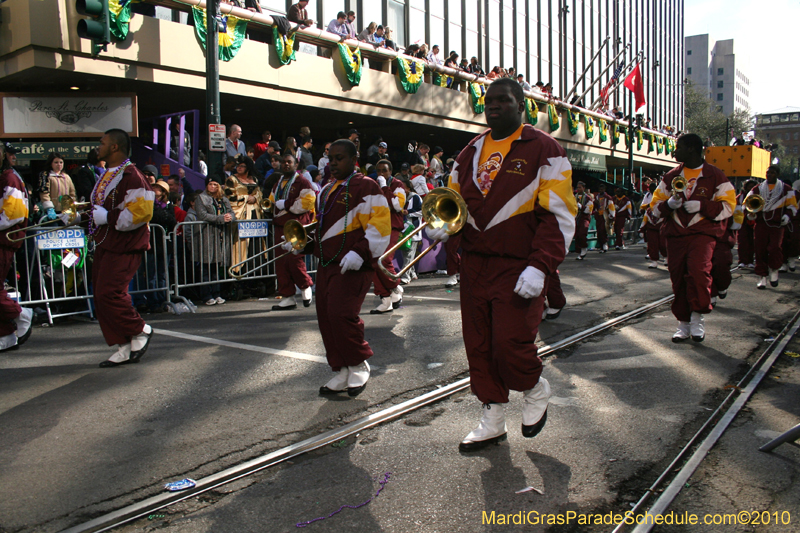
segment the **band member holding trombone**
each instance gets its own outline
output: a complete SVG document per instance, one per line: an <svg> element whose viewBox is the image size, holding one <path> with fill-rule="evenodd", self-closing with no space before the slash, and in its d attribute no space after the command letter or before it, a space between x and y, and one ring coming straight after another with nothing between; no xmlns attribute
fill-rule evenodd
<svg viewBox="0 0 800 533"><path fill-rule="evenodd" d="M755 220L754 234L755 254L755 274L761 277L757 285L757 289L766 289L768 275L771 287L778 287L779 271L784 262L782 247L784 229L796 214L798 208L795 192L791 185L778 179L780 172L777 166L769 166L766 175L766 180L753 188L748 194L744 201L745 208L748 212L747 216L748 220Z"/></svg>
<svg viewBox="0 0 800 533"><path fill-rule="evenodd" d="M387 200L376 181L365 177L357 169L357 146L345 138L332 143L329 152L329 166L333 181L324 187L317 198L317 221L315 247L319 262L317 277L317 317L329 364L336 375L319 389L321 395L345 393L354 398L363 391L370 376L370 368L367 360L374 354L364 338L364 322L358 317L361 307L372 283L377 262L388 246L391 232L390 210Z"/></svg>
<svg viewBox="0 0 800 533"><path fill-rule="evenodd" d="M391 234L389 247L394 246L398 241L405 226L403 212L405 207L408 190L401 180L392 177L392 163L385 159L378 161L376 165L378 174L376 180L388 202L391 215ZM381 303L376 309L370 310L371 314L380 314L392 312L394 308L399 308L402 302L403 289L399 283L399 279L385 275L379 267L375 272L374 284L375 294L381 298ZM387 257L384 261L384 267L393 274L397 273L395 272L391 257Z"/></svg>
<svg viewBox="0 0 800 533"><path fill-rule="evenodd" d="M572 187L572 170L564 150L553 138L529 125L523 125L524 95L521 86L510 78L499 78L491 84L485 94L485 113L489 130L474 139L459 155L450 176L450 187L460 193L466 203L469 219L460 235L463 254L461 266L461 302L463 335L470 369L471 389L483 405L480 424L464 438L459 447L462 452L475 451L507 438L504 411L511 390L523 391L522 435L529 438L539 434L545 423L551 386L541 376L542 364L534 341L542 318L547 281L564 259L574 234L577 209ZM446 241L449 235L441 229L428 228L428 237Z"/></svg>
<svg viewBox="0 0 800 533"><path fill-rule="evenodd" d="M576 186L576 192L575 194L578 212L576 216L575 244L576 252L580 255L575 259L583 260L588 250L588 242L587 238L594 204L594 198L586 189L584 182L578 182Z"/></svg>
<svg viewBox="0 0 800 533"><path fill-rule="evenodd" d="M613 202L615 206L614 231L615 235L615 250L625 249L624 238L624 230L626 221L633 216L631 200L627 196L622 188L616 188L615 195Z"/></svg>
<svg viewBox="0 0 800 533"><path fill-rule="evenodd" d="M0 201L0 274L4 280L12 267L15 252L21 247L28 218L28 195L22 179L13 167L17 151L14 147L0 143L0 187L2 194ZM17 301L11 299L3 285L0 289L0 352L11 349L24 343L31 336L33 311L29 308L21 308Z"/></svg>
<svg viewBox="0 0 800 533"><path fill-rule="evenodd" d="M703 315L711 312L712 259L716 241L726 230L727 219L731 217L736 206L735 190L726 176L720 169L704 161L702 140L697 134L685 134L678 139L674 156L680 164L664 176L653 196L651 210L655 217L664 217L664 230L667 242L668 265L674 296L672 312L679 322L678 329L672 338L673 342L681 342L690 338L696 342L703 342L705 335Z"/></svg>
<svg viewBox="0 0 800 533"><path fill-rule="evenodd" d="M283 175L273 187L270 197L274 212L274 231L276 243L284 239L284 225L290 220L295 220L302 225L310 224L314 218L314 207L316 200L316 194L310 182L297 172L297 162L294 156L287 153L282 158L281 170ZM290 253L276 259L275 264L279 295L283 297L280 303L271 308L276 311L296 309L297 305L295 297L295 286L300 289L304 307L309 307L311 303L313 279L307 273L304 256Z"/></svg>
<svg viewBox="0 0 800 533"><path fill-rule="evenodd" d="M106 342L116 350L107 361L100 363L100 367L111 367L138 362L147 349L153 332L152 327L146 324L131 303L128 287L142 260L142 253L149 248L150 234L148 223L152 218L155 195L144 176L129 159L130 139L125 131L111 128L100 140L99 157L107 163L106 173L97 181L91 195L91 212L88 216L89 232L95 246L92 278L97 318Z"/></svg>
<svg viewBox="0 0 800 533"><path fill-rule="evenodd" d="M610 230L613 226L616 212L616 208L612 197L606 191L606 185L601 183L598 187L598 191L595 195L595 219L597 235L597 248L600 253L605 253L608 249L608 237Z"/></svg>

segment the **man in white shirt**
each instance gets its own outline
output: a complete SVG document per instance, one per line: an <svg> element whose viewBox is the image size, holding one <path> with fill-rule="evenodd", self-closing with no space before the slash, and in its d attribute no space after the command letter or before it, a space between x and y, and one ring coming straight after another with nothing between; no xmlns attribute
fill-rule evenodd
<svg viewBox="0 0 800 533"><path fill-rule="evenodd" d="M443 62L439 56L440 47L437 45L433 45L432 49L427 58L428 62L433 65L443 66Z"/></svg>
<svg viewBox="0 0 800 533"><path fill-rule="evenodd" d="M349 35L349 31L345 21L346 21L347 15L343 12L339 11L336 19L331 21L327 27L326 31L340 36L342 40L346 39Z"/></svg>

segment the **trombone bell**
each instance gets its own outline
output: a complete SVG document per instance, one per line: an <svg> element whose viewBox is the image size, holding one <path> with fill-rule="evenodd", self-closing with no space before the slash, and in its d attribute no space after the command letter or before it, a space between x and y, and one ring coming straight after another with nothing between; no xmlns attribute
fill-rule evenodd
<svg viewBox="0 0 800 533"><path fill-rule="evenodd" d="M673 194L679 194L685 191L688 185L687 181L683 176L678 176L672 179L671 185Z"/></svg>
<svg viewBox="0 0 800 533"><path fill-rule="evenodd" d="M285 241L291 243L293 248L299 251L303 250L311 239L309 235L316 225L316 221L304 226L296 220L289 220L284 226L284 233ZM266 254L273 250L282 246L284 242L280 242L232 266L228 269L229 275L233 278L238 280L243 278L247 275L268 265L274 262L278 259L293 252L289 251L275 257L245 272L239 273L233 272L246 263Z"/></svg>
<svg viewBox="0 0 800 533"><path fill-rule="evenodd" d="M764 198L760 195L756 194L752 194L754 195L747 196L744 201L744 206L745 210L752 214L760 212L764 209L766 203Z"/></svg>

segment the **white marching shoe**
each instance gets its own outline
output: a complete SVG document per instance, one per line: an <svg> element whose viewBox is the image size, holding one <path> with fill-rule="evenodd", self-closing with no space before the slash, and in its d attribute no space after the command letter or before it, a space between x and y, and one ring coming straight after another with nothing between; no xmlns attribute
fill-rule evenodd
<svg viewBox="0 0 800 533"><path fill-rule="evenodd" d="M717 304L717 298L718 297L714 296L710 299L711 301L711 305L714 309Z"/></svg>
<svg viewBox="0 0 800 533"><path fill-rule="evenodd" d="M657 261L651 261L648 266L649 269L656 269L658 268L658 264Z"/></svg>
<svg viewBox="0 0 800 533"><path fill-rule="evenodd" d="M347 381L347 392L350 397L357 397L365 388L370 376L370 366L367 361L365 361L358 365L348 367L349 373Z"/></svg>
<svg viewBox="0 0 800 533"><path fill-rule="evenodd" d="M762 276L757 284L757 288L761 290L762 290L766 289L767 285L767 278Z"/></svg>
<svg viewBox="0 0 800 533"><path fill-rule="evenodd" d="M16 334L18 340L17 345L23 345L28 339L32 332L32 325L33 311L32 309L23 307L19 316L14 321L17 327Z"/></svg>
<svg viewBox="0 0 800 533"><path fill-rule="evenodd" d="M783 273L788 272L789 268L788 267L788 263L784 263L778 270L778 271Z"/></svg>
<svg viewBox="0 0 800 533"><path fill-rule="evenodd" d="M140 358L144 355L148 347L153 334L153 328L149 325L146 324L140 334L132 337L130 345L130 359L132 363L138 363Z"/></svg>
<svg viewBox="0 0 800 533"><path fill-rule="evenodd" d="M504 408L503 404L492 403L494 404L484 404L482 408L482 417L479 426L468 434L459 445L459 451L464 452L470 452L482 449L492 444L501 442L507 439L507 430L504 417Z"/></svg>
<svg viewBox="0 0 800 533"><path fill-rule="evenodd" d="M690 329L691 339L696 342L703 342L705 336L704 321L704 315L700 313L696 312L692 312L691 316L690 325Z"/></svg>
<svg viewBox="0 0 800 533"><path fill-rule="evenodd" d="M679 343L688 340L690 337L690 322L679 321L678 329L672 337L672 342Z"/></svg>
<svg viewBox="0 0 800 533"><path fill-rule="evenodd" d="M297 305L295 296L294 295L282 298L280 303L272 306L272 310L275 311L291 310L296 309Z"/></svg>
<svg viewBox="0 0 800 533"><path fill-rule="evenodd" d="M791 272L795 272L796 268L796 258L792 258L788 263L788 267Z"/></svg>
<svg viewBox="0 0 800 533"><path fill-rule="evenodd" d="M541 431L545 424L547 419L547 409L549 400L551 393L549 382L540 376L539 381L535 387L523 392L523 399L522 426L522 433L523 437L530 438L534 437Z"/></svg>
<svg viewBox="0 0 800 533"><path fill-rule="evenodd" d="M404 290L402 286L398 285L392 292L390 296L392 304L393 309L399 309L402 303Z"/></svg>
<svg viewBox="0 0 800 533"><path fill-rule="evenodd" d="M380 305L376 308L371 310L369 314L383 314L392 312L394 308L393 307L392 300L391 296L387 297L381 297L381 301Z"/></svg>
<svg viewBox="0 0 800 533"><path fill-rule="evenodd" d="M720 290L718 291L718 295L719 299L725 299L727 296L727 289L725 290Z"/></svg>
<svg viewBox="0 0 800 533"><path fill-rule="evenodd" d="M325 385L320 388L319 393L321 395L330 395L347 391L347 383L349 375L349 367L342 367L333 378L328 381Z"/></svg>
<svg viewBox="0 0 800 533"><path fill-rule="evenodd" d="M779 270L769 269L769 282L772 287L777 287L779 283Z"/></svg>
<svg viewBox="0 0 800 533"><path fill-rule="evenodd" d="M311 285L301 291L301 295L303 302L304 307L309 307L312 301L313 294Z"/></svg>
<svg viewBox="0 0 800 533"><path fill-rule="evenodd" d="M544 312L543 317L544 320L554 320L558 318L563 308L551 308L547 307Z"/></svg>
<svg viewBox="0 0 800 533"><path fill-rule="evenodd" d="M121 345L115 345L117 351L107 360L100 363L98 367L105 368L114 367L130 363L131 361L131 343Z"/></svg>
<svg viewBox="0 0 800 533"><path fill-rule="evenodd" d="M0 337L0 352L15 349L18 345L18 338L16 333L12 333L2 337Z"/></svg>
<svg viewBox="0 0 800 533"><path fill-rule="evenodd" d="M456 275L450 276L447 281L445 285L446 288L452 288L459 284L459 281L457 273Z"/></svg>

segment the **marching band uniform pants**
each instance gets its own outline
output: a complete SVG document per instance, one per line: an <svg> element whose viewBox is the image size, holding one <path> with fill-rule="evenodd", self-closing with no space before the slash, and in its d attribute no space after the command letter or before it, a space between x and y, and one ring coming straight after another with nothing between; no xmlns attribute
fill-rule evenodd
<svg viewBox="0 0 800 533"><path fill-rule="evenodd" d="M771 227L761 220L757 220L754 229L755 259L755 274L759 276L767 276L769 273L768 269L778 270L783 264L783 260L782 243L784 230L783 226Z"/></svg>
<svg viewBox="0 0 800 533"><path fill-rule="evenodd" d="M789 231L788 225L784 232L782 249L783 253L784 261L787 261L792 258L800 256L800 219L795 219L789 224L793 225L793 231Z"/></svg>
<svg viewBox="0 0 800 533"><path fill-rule="evenodd" d="M21 307L16 301L10 298L4 286L0 287L0 336L6 336L12 334L17 330L17 326L13 321L18 318L21 312ZM15 249L4 247L0 247L0 272L4 282L13 264Z"/></svg>
<svg viewBox="0 0 800 533"><path fill-rule="evenodd" d="M588 216L582 215L581 216L576 225L575 240L576 253L580 253L582 249L588 248L588 242L587 238L590 224L590 220Z"/></svg>
<svg viewBox="0 0 800 533"><path fill-rule="evenodd" d="M326 351L326 356L329 364L335 372L346 366L355 366L370 358L374 354L364 337L364 322L359 316L361 308L374 276L373 271L348 271L343 275L337 259L324 268L320 263L317 273L316 296L317 300L316 309L320 331Z"/></svg>
<svg viewBox="0 0 800 533"><path fill-rule="evenodd" d="M738 239L738 255L739 263L742 263L746 265L754 263L754 226L745 221L738 232L737 241Z"/></svg>
<svg viewBox="0 0 800 533"><path fill-rule="evenodd" d="M399 285L399 280L394 280L388 277L378 268L376 268L373 281L375 294L382 298L390 296L392 291ZM397 244L400 238L401 232L392 228L389 244L387 250ZM397 274L393 264L392 258L388 257L382 263L392 274Z"/></svg>
<svg viewBox="0 0 800 533"><path fill-rule="evenodd" d="M726 291L732 283L732 275L730 269L733 261L732 246L727 242L721 242L717 241L712 258L712 266L711 275L712 279L711 296L713 297L718 296L719 291Z"/></svg>
<svg viewBox="0 0 800 533"><path fill-rule="evenodd" d="M519 276L528 265L526 260L477 254L466 252L462 257L461 292L462 329L469 366L472 391L482 403L508 403L509 390L523 391L533 388L538 382L543 368L534 342L542 316L544 301L543 295L528 300L513 292Z"/></svg>
<svg viewBox="0 0 800 533"><path fill-rule="evenodd" d="M648 258L653 261L659 261L659 254L667 258L666 241L661 235L660 228L653 228L647 227L645 230L645 238L647 245Z"/></svg>
<svg viewBox="0 0 800 533"><path fill-rule="evenodd" d="M313 285L313 280L307 273L305 262L305 257L302 253L297 255L290 253L275 261L276 272L278 288L278 293L283 297L287 297L294 296L296 292L295 286L303 290ZM275 242L277 243L281 241L284 235L283 226L275 225ZM276 250L279 255L285 252L280 248Z"/></svg>
<svg viewBox="0 0 800 533"><path fill-rule="evenodd" d="M451 237L449 239L445 244L446 256L446 261L447 275L452 276L460 272L462 259L458 252L460 245L461 238L458 234L457 236Z"/></svg>
<svg viewBox="0 0 800 533"><path fill-rule="evenodd" d="M96 248L92 268L92 280L97 319L104 337L109 346L129 343L132 337L140 334L144 330L145 322L133 306L128 290L130 282L140 266L142 259L142 252L128 253L117 253L109 252L101 248Z"/></svg>
<svg viewBox="0 0 800 533"><path fill-rule="evenodd" d="M614 230L616 238L615 245L620 247L624 246L624 232L625 222L627 221L627 217L622 216L618 214L614 220Z"/></svg>
<svg viewBox="0 0 800 533"><path fill-rule="evenodd" d="M667 238L668 266L674 297L672 308L673 315L680 321L690 322L691 312L710 313L712 309L710 300L712 280L711 274L712 260L716 242L715 237L699 234L698 235L676 236Z"/></svg>
<svg viewBox="0 0 800 533"><path fill-rule="evenodd" d="M542 293L546 295L547 306L552 309L563 309L566 305L566 300L561 285L559 273L560 272L557 271L547 276L547 280L544 292Z"/></svg>
<svg viewBox="0 0 800 533"><path fill-rule="evenodd" d="M606 228L606 224L604 216L595 216L596 229L597 233L597 248L602 250L602 246L608 242L608 236Z"/></svg>

